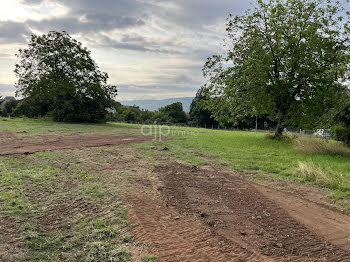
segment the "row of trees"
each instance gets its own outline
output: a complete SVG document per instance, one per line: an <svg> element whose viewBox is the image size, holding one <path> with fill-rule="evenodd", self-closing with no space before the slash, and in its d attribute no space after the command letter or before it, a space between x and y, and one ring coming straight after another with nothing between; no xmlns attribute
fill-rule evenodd
<svg viewBox="0 0 350 262"><path fill-rule="evenodd" d="M183 107L181 102L174 103L161 108L155 112L141 109L136 106L125 106L116 101L112 101L105 118L103 119L111 121L120 121L132 123L153 123L176 124L174 123L183 124L187 124L189 120L188 115L183 111ZM30 117L46 116L45 104L36 101L36 103L28 103L28 100L21 100L11 99L1 108L0 106L0 116L6 117L10 116L17 117L24 115Z"/></svg>
<svg viewBox="0 0 350 262"><path fill-rule="evenodd" d="M132 123L136 122L141 123L152 123L157 122L155 123L174 124L174 123L187 124L188 122L188 117L184 111L183 112L183 107L181 102L174 103L161 108L155 112L144 110L136 106L124 106L117 102L114 102L114 110L108 115L108 120L119 121L123 121Z"/></svg>

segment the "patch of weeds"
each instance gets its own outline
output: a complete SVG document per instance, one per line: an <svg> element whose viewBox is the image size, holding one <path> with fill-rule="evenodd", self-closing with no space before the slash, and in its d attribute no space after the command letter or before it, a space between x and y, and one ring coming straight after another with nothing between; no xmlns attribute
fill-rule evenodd
<svg viewBox="0 0 350 262"><path fill-rule="evenodd" d="M119 170L118 173L119 175L126 178L130 177L131 174L130 173L128 170Z"/></svg>
<svg viewBox="0 0 350 262"><path fill-rule="evenodd" d="M91 242L93 243L88 243L85 247L85 253L87 254L84 260L84 261L91 262L104 262L108 261L115 262L127 262L131 261L131 256L129 252L128 252L123 248L115 248L111 245L107 243L103 242Z"/></svg>
<svg viewBox="0 0 350 262"><path fill-rule="evenodd" d="M309 182L314 183L322 187L323 187L335 190L343 190L349 188L349 186L345 180L342 174L326 168L321 168L316 165L312 163L307 163L299 162L298 173L298 174L305 182Z"/></svg>
<svg viewBox="0 0 350 262"><path fill-rule="evenodd" d="M94 184L96 183L92 184L84 185L79 191L79 195L81 194L88 199L93 200L99 199L103 197L104 197L105 193L104 189L98 184Z"/></svg>
<svg viewBox="0 0 350 262"><path fill-rule="evenodd" d="M105 220L99 219L101 220L95 219L91 219L87 221L82 221L81 226L82 227L84 232L85 232L85 236L87 240L105 240L115 238L118 234L116 230L111 226L111 223Z"/></svg>
<svg viewBox="0 0 350 262"><path fill-rule="evenodd" d="M147 255L148 256L145 256L142 258L142 262L157 262L158 260L159 259L155 256L151 256Z"/></svg>
<svg viewBox="0 0 350 262"><path fill-rule="evenodd" d="M350 148L346 146L346 145L342 143L313 136L307 136L303 135L305 136L297 136L297 137L293 139L293 145L295 149L301 152L308 154L322 154L339 155L350 156Z"/></svg>
<svg viewBox="0 0 350 262"><path fill-rule="evenodd" d="M294 134L284 134L281 136L277 136L273 133L269 133L265 134L265 139L270 140L283 141L289 143L291 143L293 138L294 138Z"/></svg>
<svg viewBox="0 0 350 262"><path fill-rule="evenodd" d="M64 250L64 245L66 238L66 236L62 234L58 234L50 233L45 232L39 228L34 226L31 224L27 224L23 229L22 234L22 238L26 247L30 250L31 261L60 261L59 257L59 253Z"/></svg>
<svg viewBox="0 0 350 262"><path fill-rule="evenodd" d="M2 207L1 208L3 212L13 217L17 217L22 218L28 217L31 215L32 207L31 203L19 192L18 191L10 190L11 191L6 191L0 192L0 203L2 203Z"/></svg>
<svg viewBox="0 0 350 262"><path fill-rule="evenodd" d="M194 155L186 155L184 156L179 156L177 157L178 159L190 164L201 165L205 165L209 163L204 159L200 157L198 157Z"/></svg>
<svg viewBox="0 0 350 262"><path fill-rule="evenodd" d="M75 177L76 175L77 179L82 180L86 182L93 182L98 180L99 179L95 176L87 172L78 171L80 172L75 172Z"/></svg>
<svg viewBox="0 0 350 262"><path fill-rule="evenodd" d="M328 194L328 197L333 203L338 205L342 207L350 210L350 192L348 191L345 192L341 191L333 191L332 193Z"/></svg>
<svg viewBox="0 0 350 262"><path fill-rule="evenodd" d="M124 236L122 241L124 242L122 243L130 243L134 242L134 236L129 234L128 234Z"/></svg>
<svg viewBox="0 0 350 262"><path fill-rule="evenodd" d="M34 183L46 181L56 177L58 170L48 165L42 165L39 167L35 165L24 159L20 159L9 157L4 157L0 159L1 185L8 186L14 186L23 183L19 182L25 179L30 179Z"/></svg>
<svg viewBox="0 0 350 262"><path fill-rule="evenodd" d="M78 233L74 237L73 242L73 246L79 250L76 255L77 261L107 261L126 262L131 261L131 255L123 248L121 248L119 228L120 225L115 223L115 220L97 219L86 218L78 222L78 226L74 231Z"/></svg>
<svg viewBox="0 0 350 262"><path fill-rule="evenodd" d="M131 225L130 221L127 218L127 210L124 205L120 202L115 202L111 209L114 215L113 222L124 227L130 227Z"/></svg>
<svg viewBox="0 0 350 262"><path fill-rule="evenodd" d="M11 216L24 219L29 217L33 211L34 207L28 198L28 192L25 190L36 188L40 185L48 184L53 181L56 177L58 170L50 166L46 165L36 166L27 159L22 158L2 157L0 160L0 202L2 202L1 210Z"/></svg>

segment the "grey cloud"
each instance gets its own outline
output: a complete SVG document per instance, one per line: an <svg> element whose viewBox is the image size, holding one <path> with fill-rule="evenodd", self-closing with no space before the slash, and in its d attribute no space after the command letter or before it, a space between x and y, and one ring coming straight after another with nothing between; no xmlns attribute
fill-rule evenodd
<svg viewBox="0 0 350 262"><path fill-rule="evenodd" d="M4 53L0 53L0 59L10 59L14 58L14 55L12 55Z"/></svg>
<svg viewBox="0 0 350 262"><path fill-rule="evenodd" d="M31 20L27 22L30 26L38 30L43 31L66 31L71 34L82 33L96 32L113 30L118 28L119 29L144 25L144 21L143 20L130 17L117 17L101 15L93 14L95 15L86 15L84 19L88 19L85 21L73 16L54 18L37 21Z"/></svg>
<svg viewBox="0 0 350 262"><path fill-rule="evenodd" d="M225 18L230 13L239 13L249 6L248 1L213 0L172 0L168 1L160 0L147 1L133 0L102 0L98 1L94 0L63 0L57 1L65 5L70 9L68 16L61 18L55 18L43 20L38 22L31 21L31 25L42 30L65 30L71 33L95 31L106 31L118 28L124 28L145 25L150 17L156 17L162 19L164 23L162 26L171 23L175 26L182 26L188 29L192 29L200 27L202 31L206 31L204 25L212 24L219 18ZM167 7L164 3L170 3L178 8ZM41 0L24 0L27 2L37 3ZM88 22L84 23L78 19L82 17L86 18Z"/></svg>
<svg viewBox="0 0 350 262"><path fill-rule="evenodd" d="M195 86L190 86L182 85L184 86L166 85L153 85L119 85L118 88L120 97L125 97L141 99L158 98L167 98L173 96L179 96L177 97L186 96L194 96L196 92L199 87Z"/></svg>
<svg viewBox="0 0 350 262"><path fill-rule="evenodd" d="M103 14L109 16L117 16L126 15L138 18L143 16L145 8L149 5L140 1L134 0L98 0L100 1L92 0L61 0L60 2L71 8L71 12L75 14L94 14L98 13Z"/></svg>
<svg viewBox="0 0 350 262"><path fill-rule="evenodd" d="M212 24L216 22L218 18L226 18L230 13L237 14L243 13L247 8L251 6L250 1L232 0L187 0L170 0L166 2L171 3L179 8L168 8L158 9L157 15L161 17L178 25L194 27L198 28L199 27L203 29L203 25L207 25ZM154 0L155 5L161 5L165 2L162 0Z"/></svg>
<svg viewBox="0 0 350 262"><path fill-rule="evenodd" d="M8 21L1 21L0 24L0 43L22 43L26 42L26 37L30 36L31 35L31 31L26 24L18 22Z"/></svg>
<svg viewBox="0 0 350 262"><path fill-rule="evenodd" d="M40 31L49 31L53 30L60 31L64 30L71 34L80 33L100 32L102 31L106 32L117 29L123 29L145 25L145 21L147 17L146 13L143 12L145 4L143 4L135 0L103 0L99 1L93 0L48 0L46 1L57 2L69 8L68 14L62 17L54 17L38 21L34 20L25 21L29 26ZM37 3L41 0L24 0L28 3Z"/></svg>
<svg viewBox="0 0 350 262"><path fill-rule="evenodd" d="M179 75L174 78L174 82L177 83L190 83L194 81L192 78L187 76L183 74Z"/></svg>
<svg viewBox="0 0 350 262"><path fill-rule="evenodd" d="M21 0L22 3L28 5L37 5L41 4L44 0Z"/></svg>
<svg viewBox="0 0 350 262"><path fill-rule="evenodd" d="M7 96L14 96L15 94L15 87L11 85L1 84L0 85L0 96L4 97Z"/></svg>
<svg viewBox="0 0 350 262"><path fill-rule="evenodd" d="M86 38L90 43L91 45L96 46L107 48L122 49L137 51L152 52L158 53L177 54L182 54L181 52L176 50L173 46L165 45L162 42L150 41L141 36L135 35L126 35L122 36L121 40L117 40L105 35L98 34Z"/></svg>

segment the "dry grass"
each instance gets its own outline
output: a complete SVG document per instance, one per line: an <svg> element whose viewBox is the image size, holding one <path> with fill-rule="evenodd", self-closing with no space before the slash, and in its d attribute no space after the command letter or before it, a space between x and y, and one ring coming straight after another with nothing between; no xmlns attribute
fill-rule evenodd
<svg viewBox="0 0 350 262"><path fill-rule="evenodd" d="M350 148L345 145L345 144L338 142L312 136L307 136L303 135L305 136L297 136L292 138L294 148L299 151L304 153L311 154L322 154L343 155L350 155Z"/></svg>
<svg viewBox="0 0 350 262"><path fill-rule="evenodd" d="M328 168L322 168L312 163L307 163L299 162L298 171L298 176L304 180L305 181L309 182L314 183L322 187L338 190L342 190L348 187L347 182L344 178L342 173L334 172L334 171Z"/></svg>

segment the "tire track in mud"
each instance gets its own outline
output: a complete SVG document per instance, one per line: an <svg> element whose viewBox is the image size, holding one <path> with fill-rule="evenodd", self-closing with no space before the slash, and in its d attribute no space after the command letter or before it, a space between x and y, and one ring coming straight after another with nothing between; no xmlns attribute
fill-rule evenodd
<svg viewBox="0 0 350 262"><path fill-rule="evenodd" d="M248 182L225 174L174 163L173 165L160 166L154 171L158 173L163 186L161 193L167 205L172 207L181 214L191 217L200 219L202 224L214 235L229 242L241 242L243 247L248 251L260 254L265 258L269 257L274 261L350 261L350 252L339 248L327 242L294 219L274 202L268 199ZM253 261L247 257L242 261ZM231 253L237 252L232 246ZM218 261L214 259L205 261ZM235 259L227 261L238 261Z"/></svg>
<svg viewBox="0 0 350 262"><path fill-rule="evenodd" d="M151 199L148 195L139 192L128 196L128 202L132 205L129 209L129 219L134 223L133 233L137 240L145 242L149 245L151 252L157 255L160 261L181 261L202 262L215 261L219 262L236 261L268 261L264 257L253 252L228 239L216 234L204 227L199 223L181 216L178 212L164 205L157 200Z"/></svg>

